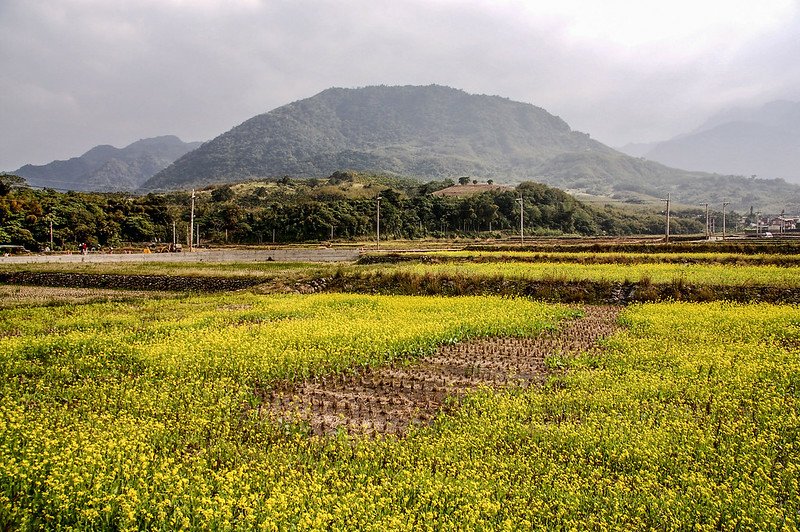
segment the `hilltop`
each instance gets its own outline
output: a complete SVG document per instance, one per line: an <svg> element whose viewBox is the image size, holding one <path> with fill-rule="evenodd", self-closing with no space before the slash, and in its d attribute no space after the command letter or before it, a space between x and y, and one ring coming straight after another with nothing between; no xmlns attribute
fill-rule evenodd
<svg viewBox="0 0 800 532"><path fill-rule="evenodd" d="M252 118L180 159L145 184L144 189L158 189L286 175L301 177L322 177L343 169L388 173L430 179L469 175L508 181L520 181L527 177L531 167L560 153L592 151L607 152L611 150L582 133L572 131L564 121L540 108L495 96L471 95L459 90L438 86L380 87L355 89L329 89L311 98L292 103Z"/></svg>

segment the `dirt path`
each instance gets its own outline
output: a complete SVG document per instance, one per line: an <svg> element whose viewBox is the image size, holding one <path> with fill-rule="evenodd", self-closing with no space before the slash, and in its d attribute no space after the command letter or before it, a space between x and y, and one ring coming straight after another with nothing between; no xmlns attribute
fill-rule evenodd
<svg viewBox="0 0 800 532"><path fill-rule="evenodd" d="M460 396L480 386L496 388L515 385L523 387L543 382L546 376L545 357L554 354L574 354L594 348L598 340L611 334L617 328L616 319L622 307L608 306L588 306L582 318L563 322L559 331L544 333L535 338L497 338L477 340L443 347L434 354L411 366L378 368L353 376L340 376L306 382L290 388L270 391L265 398L266 411L261 413L277 419L302 420L308 422L314 434L328 434L342 427L352 433L377 434L402 433L410 425L427 423L441 410L447 398Z"/></svg>
<svg viewBox="0 0 800 532"><path fill-rule="evenodd" d="M86 255L77 254L29 254L6 257L0 256L0 264L60 263L136 263L169 262L173 263L220 262L261 262L266 261L289 262L353 262L359 258L360 250L353 248L287 248L266 250L226 249L202 250L190 253L149 253L113 254L90 253Z"/></svg>

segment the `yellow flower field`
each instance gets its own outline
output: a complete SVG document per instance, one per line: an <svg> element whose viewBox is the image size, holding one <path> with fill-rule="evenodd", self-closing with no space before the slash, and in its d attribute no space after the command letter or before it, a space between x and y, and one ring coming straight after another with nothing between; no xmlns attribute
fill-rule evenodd
<svg viewBox="0 0 800 532"><path fill-rule="evenodd" d="M460 409L400 438L309 437L302 426L274 423L259 415L256 388L285 379L416 357L438 344L481 335L531 335L574 313L563 307L499 298L421 298L339 295L266 297L237 295L0 311L0 523L6 529L73 528L83 529L450 530L479 529L797 529L800 515L800 311L793 306L713 304L661 304L630 307L621 317L627 328L606 341L606 350L568 360L568 371L554 376L541 388L480 391L466 398Z"/></svg>

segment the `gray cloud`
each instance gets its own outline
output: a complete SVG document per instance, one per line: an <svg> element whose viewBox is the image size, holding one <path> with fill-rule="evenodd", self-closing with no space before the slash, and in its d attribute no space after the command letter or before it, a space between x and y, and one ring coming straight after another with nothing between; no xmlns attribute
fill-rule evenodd
<svg viewBox="0 0 800 532"><path fill-rule="evenodd" d="M254 115L334 86L351 87L378 84L444 84L476 93L496 94L538 105L568 121L570 125L610 144L663 139L696 126L714 112L738 104L759 104L775 98L800 99L800 56L796 39L800 25L798 2L783 0L781 21L739 32L723 27L649 41L648 31L629 24L616 33L602 26L615 15L585 15L580 2L466 1L278 1L150 0L109 2L98 0L4 0L0 5L0 117L0 168L13 169L27 162L39 164L79 154L99 143L121 146L143 137L175 133L185 140L207 140Z"/></svg>

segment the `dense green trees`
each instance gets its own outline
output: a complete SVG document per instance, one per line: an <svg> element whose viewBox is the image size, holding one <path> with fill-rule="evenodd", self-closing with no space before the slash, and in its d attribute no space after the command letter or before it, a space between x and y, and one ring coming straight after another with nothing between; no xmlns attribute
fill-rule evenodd
<svg viewBox="0 0 800 532"><path fill-rule="evenodd" d="M167 211L168 205L164 197L153 195L134 197L122 194L77 193L73 192L61 193L50 190L34 190L26 188L16 188L0 196L0 243L22 244L31 249L42 249L50 244L52 223L52 243L55 248L70 249L85 241L89 246L119 246L126 242L163 241L167 239L167 224L171 225L171 219Z"/></svg>
<svg viewBox="0 0 800 532"><path fill-rule="evenodd" d="M664 217L654 209L649 211L590 206L559 190L536 183L526 182L514 189L500 189L464 197L451 197L431 193L451 185L451 180L423 184L408 180L337 172L327 180L296 180L285 178L275 181L213 187L197 192L195 222L199 227L201 242L247 244L303 242L336 239L374 239L377 210L376 196L381 195L381 236L390 239L403 238L444 237L487 232L515 234L519 229L519 194L523 196L525 231L530 234L574 234L593 235L658 234L664 231ZM186 192L132 196L125 194L65 193L8 186L0 190L0 243L22 244L31 249L41 249L51 244L50 226L52 222L52 243L56 249L73 248L83 242L93 246L117 247L134 242L172 242L173 237L185 244L188 233L190 194ZM703 233L705 220L697 212L673 215L672 233ZM730 214L730 224L736 215Z"/></svg>

